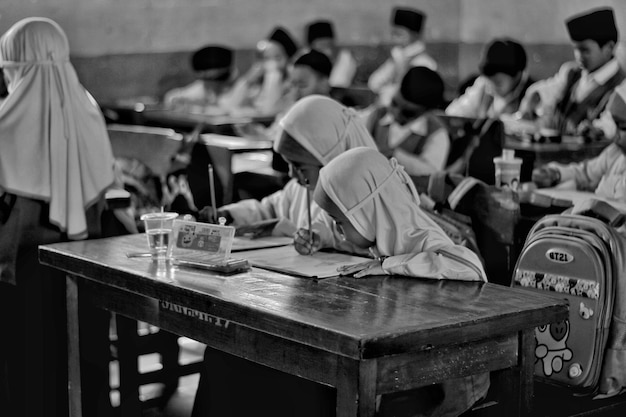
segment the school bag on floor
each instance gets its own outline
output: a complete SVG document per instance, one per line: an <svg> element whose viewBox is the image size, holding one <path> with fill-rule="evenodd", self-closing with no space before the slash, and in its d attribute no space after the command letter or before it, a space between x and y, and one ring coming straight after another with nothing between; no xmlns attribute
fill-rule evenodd
<svg viewBox="0 0 626 417"><path fill-rule="evenodd" d="M580 214L557 214L545 216L536 223L529 233L514 269L512 286L534 291L548 292L569 300L569 320L535 328L535 376L547 382L567 387L577 394L595 394L599 398L617 395L626 387L626 238L617 228L624 229L625 216L609 205L597 200L591 200Z"/></svg>

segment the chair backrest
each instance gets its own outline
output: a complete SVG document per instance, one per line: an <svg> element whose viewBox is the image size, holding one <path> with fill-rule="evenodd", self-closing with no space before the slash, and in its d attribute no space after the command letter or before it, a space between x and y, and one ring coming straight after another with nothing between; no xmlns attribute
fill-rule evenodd
<svg viewBox="0 0 626 417"><path fill-rule="evenodd" d="M109 136L113 149L113 153L116 158L133 158L138 160L145 164L151 170L154 175L161 177L167 175L171 166L172 159L181 148L183 138L182 134L178 133L171 129L163 128L128 125L111 124L107 126Z"/></svg>

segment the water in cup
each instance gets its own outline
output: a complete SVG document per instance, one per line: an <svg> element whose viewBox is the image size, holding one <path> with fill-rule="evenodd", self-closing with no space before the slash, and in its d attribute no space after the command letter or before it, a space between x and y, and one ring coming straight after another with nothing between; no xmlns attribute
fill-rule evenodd
<svg viewBox="0 0 626 417"><path fill-rule="evenodd" d="M145 232L148 242L148 244L153 260L162 261L168 259L171 253L173 240L172 236L173 230L173 223L179 214L171 212L158 212L156 213L148 213L141 216L141 218L144 222L145 226Z"/></svg>
<svg viewBox="0 0 626 417"><path fill-rule="evenodd" d="M168 255L168 250L170 242L170 236L172 232L172 229L153 229L151 230L147 230L146 233L149 245L150 251L157 260L167 259Z"/></svg>

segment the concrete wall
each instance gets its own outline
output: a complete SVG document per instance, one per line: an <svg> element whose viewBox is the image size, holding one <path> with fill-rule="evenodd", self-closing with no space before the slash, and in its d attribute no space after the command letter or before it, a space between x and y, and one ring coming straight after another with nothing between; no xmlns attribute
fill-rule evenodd
<svg viewBox="0 0 626 417"><path fill-rule="evenodd" d="M339 41L352 49L363 64L358 76L359 81L364 81L371 70L385 58L389 36L389 16L392 5L405 5L420 8L429 14L426 35L431 53L439 62L441 72L450 89L454 89L459 79L475 71L481 49L492 37L506 35L514 37L527 44L531 57L531 73L540 78L554 72L561 62L572 57L563 21L568 16L595 6L611 5L615 8L622 31L626 35L626 0L415 0L411 1L346 0L2 0L0 7L0 33L19 19L30 16L47 16L59 22L67 32L72 52L72 60L85 86L101 101L144 95L160 95L168 89L191 79L188 62L190 52L206 43L225 43L237 48L237 66L244 71L253 58L255 44L277 24L284 25L301 41L306 22L320 17L335 20Z"/></svg>

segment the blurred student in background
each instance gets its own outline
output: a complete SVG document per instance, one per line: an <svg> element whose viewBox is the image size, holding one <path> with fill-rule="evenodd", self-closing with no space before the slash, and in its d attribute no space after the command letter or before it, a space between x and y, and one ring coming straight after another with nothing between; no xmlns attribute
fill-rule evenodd
<svg viewBox="0 0 626 417"><path fill-rule="evenodd" d="M608 100L615 87L624 80L625 75L614 55L618 37L618 32L613 11L610 7L588 11L570 18L565 22L573 47L576 61L563 64L557 74L550 78L539 81L529 87L520 107L520 113L525 119L537 120L541 127L555 129L560 134L587 136L593 138L612 137L615 133L615 125L608 112L604 112Z"/></svg>
<svg viewBox="0 0 626 417"><path fill-rule="evenodd" d="M444 84L442 79L436 72L425 67L413 67L405 74L389 105L379 107L370 114L366 123L369 130L382 153L389 157L395 157L405 168L407 173L414 176L427 175L445 168L450 147L450 139L445 127L438 117L434 114L434 110L440 109L443 102Z"/></svg>
<svg viewBox="0 0 626 417"><path fill-rule="evenodd" d="M329 82L332 87L349 87L352 83L356 74L357 68L357 63L352 54L346 49L340 49L336 42L334 27L331 21L325 20L320 20L308 24L306 29L307 41L309 48L319 51L325 54L330 58L332 65L332 71L329 77Z"/></svg>
<svg viewBox="0 0 626 417"><path fill-rule="evenodd" d="M68 40L62 28L52 20L44 18L28 18L15 23L0 39L0 64L10 92L0 108L0 325L3 338L0 347L0 416L67 417L67 332L65 283L64 274L41 265L38 260L38 245L101 236L101 213L104 207L104 193L114 182L114 159L103 116L95 100L82 86L71 63ZM89 313L86 305L81 316L81 340L85 353L81 358L82 398L85 415L110 416L108 368L110 356L109 315L103 311Z"/></svg>
<svg viewBox="0 0 626 417"><path fill-rule="evenodd" d="M612 144L606 148L596 157L577 163L572 163L567 165L556 163L550 163L533 171L532 180L540 187L548 187L572 180L575 185L576 189L593 192L602 197L626 203L626 82L623 82L614 92L607 106L608 112L612 115L617 131Z"/></svg>
<svg viewBox="0 0 626 417"><path fill-rule="evenodd" d="M427 67L433 71L437 71L437 63L426 51L426 46L423 40L423 35L426 16L423 12L415 9L401 8L395 8L392 13L391 25L392 29L391 35L393 47L390 52L390 57L376 70L369 77L368 86L371 90L379 95L379 100L383 105L387 105L404 75L409 68L419 66Z"/></svg>
<svg viewBox="0 0 626 417"><path fill-rule="evenodd" d="M287 108L291 104L286 94L288 90L286 84L288 77L288 65L291 58L296 54L298 47L290 35L284 28L276 27L268 37L257 44L257 51L261 59L254 63L250 69L242 76L236 82L229 100L228 106L231 112L241 114L251 114L274 115Z"/></svg>
<svg viewBox="0 0 626 417"><path fill-rule="evenodd" d="M196 80L189 85L171 90L164 95L163 102L166 106L191 109L196 108L200 110L218 111L225 106L225 99L230 89L235 73L233 62L233 51L229 48L217 45L208 45L194 52L191 58L191 64Z"/></svg>
<svg viewBox="0 0 626 417"><path fill-rule="evenodd" d="M504 38L498 38L489 43L483 52L479 66L480 76L466 89L464 93L449 104L445 111L447 115L477 118L497 118L503 114L512 114L516 112L525 93L531 82L527 72L527 55L522 45L515 40Z"/></svg>

